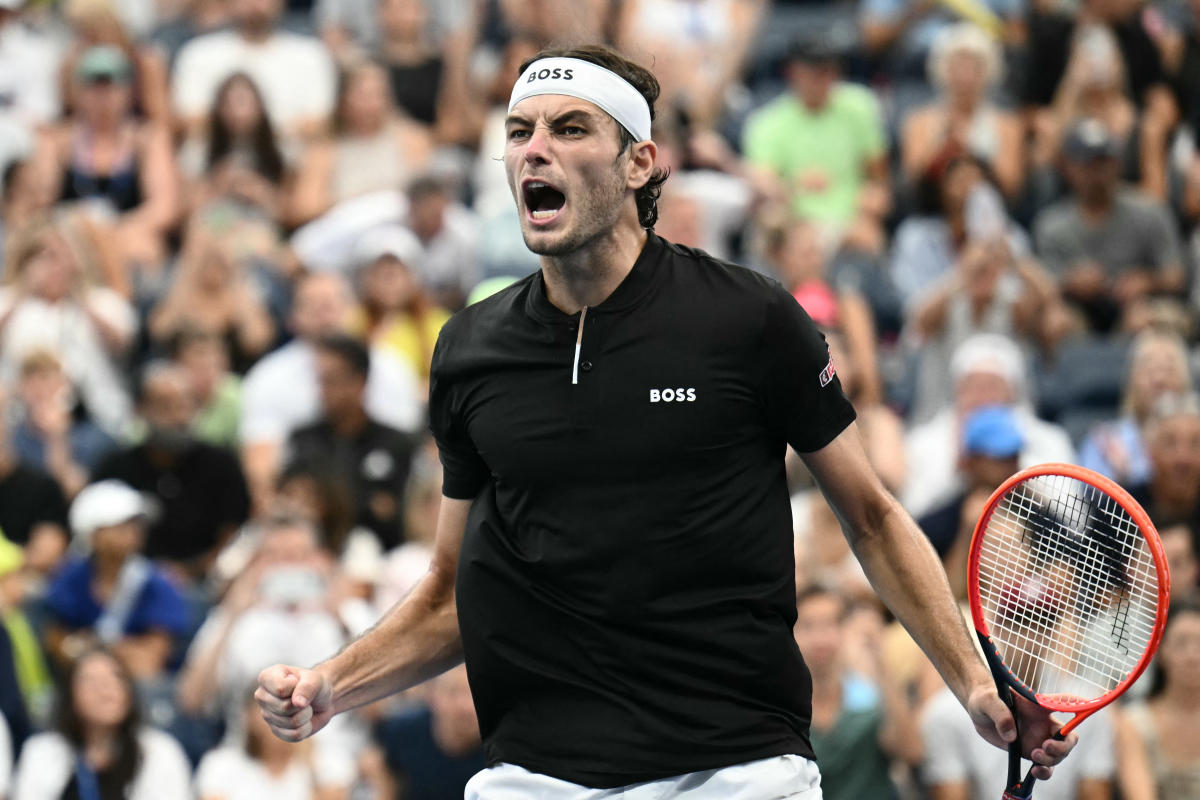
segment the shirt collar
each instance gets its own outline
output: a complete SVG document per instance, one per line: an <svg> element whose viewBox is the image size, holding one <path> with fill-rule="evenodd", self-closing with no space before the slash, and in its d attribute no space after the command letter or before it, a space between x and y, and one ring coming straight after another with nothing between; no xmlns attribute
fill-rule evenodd
<svg viewBox="0 0 1200 800"><path fill-rule="evenodd" d="M615 313L634 307L647 295L662 272L659 264L669 251L665 243L652 231L648 231L647 238L642 250L629 273L606 299L596 306L589 308L589 313ZM573 320L577 314L568 315L550 302L546 294L544 276L540 269L535 274L526 300L526 311L530 316L543 322L558 323Z"/></svg>

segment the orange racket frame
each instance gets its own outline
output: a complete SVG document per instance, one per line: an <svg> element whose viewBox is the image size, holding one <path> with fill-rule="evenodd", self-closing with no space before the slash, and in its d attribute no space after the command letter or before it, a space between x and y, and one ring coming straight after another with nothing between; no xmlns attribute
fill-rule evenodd
<svg viewBox="0 0 1200 800"><path fill-rule="evenodd" d="M1010 477L991 495L974 529L968 560L969 600L973 622L986 659L1002 696L1012 709L1014 702L1007 690L1015 691L1032 702L1050 711L1071 712L1076 716L1064 723L1056 737L1064 737L1098 709L1112 702L1141 676L1151 661L1163 634L1170 598L1170 578L1165 555L1159 536L1147 513L1127 491L1110 479L1084 467L1062 463L1043 463L1023 470ZM1004 662L992 640L984 614L978 585L981 548L985 532L1001 500L1015 485L1040 476L1061 476L1081 481L1108 495L1126 511L1145 539L1156 569L1159 596L1154 628L1148 645L1140 660L1124 680L1100 697L1089 701L1063 701L1052 695L1039 695L1020 680ZM1014 764L1010 763L1009 787L1004 799L1022 800L1030 795L1034 779L1028 775L1023 783L1019 778L1019 752ZM1017 772L1014 782L1014 765Z"/></svg>

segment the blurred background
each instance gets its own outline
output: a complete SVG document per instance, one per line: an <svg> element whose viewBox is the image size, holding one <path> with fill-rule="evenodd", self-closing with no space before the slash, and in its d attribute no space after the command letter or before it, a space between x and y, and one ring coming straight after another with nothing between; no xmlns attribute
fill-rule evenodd
<svg viewBox="0 0 1200 800"><path fill-rule="evenodd" d="M0 798L351 798L460 799L466 779L485 764L464 670L347 716L304 745L286 745L269 734L249 699L258 671L270 663L313 664L371 625L425 573L440 495L440 466L427 434L425 407L431 350L448 315L539 267L524 245L501 162L505 106L520 63L546 45L604 41L652 69L663 85L653 136L671 173L661 200L660 235L777 277L825 332L876 469L932 539L962 600L970 531L989 493L1018 467L1049 460L1079 462L1119 481L1152 512L1169 553L1177 603L1157 663L1123 703L1083 725L1083 745L1038 792L1040 798L1200 799L1200 608L1194 602L1200 497L1200 403L1196 396L1200 237L1200 1L1172 0L0 0ZM827 505L792 457L798 616L795 635L815 678L813 733L828 798L994 798L1004 775L1004 755L975 737L965 713L866 584Z"/></svg>

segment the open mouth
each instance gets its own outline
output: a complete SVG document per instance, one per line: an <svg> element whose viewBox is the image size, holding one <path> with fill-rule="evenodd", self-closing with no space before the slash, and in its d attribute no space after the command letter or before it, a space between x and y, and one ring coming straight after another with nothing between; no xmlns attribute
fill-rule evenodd
<svg viewBox="0 0 1200 800"><path fill-rule="evenodd" d="M524 204L532 220L538 222L546 222L556 217L565 205L565 194L546 182L538 180L528 180L523 185Z"/></svg>

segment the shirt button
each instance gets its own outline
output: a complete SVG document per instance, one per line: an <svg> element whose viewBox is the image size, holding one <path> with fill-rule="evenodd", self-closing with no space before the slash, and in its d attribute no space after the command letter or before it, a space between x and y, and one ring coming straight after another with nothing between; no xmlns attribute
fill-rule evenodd
<svg viewBox="0 0 1200 800"><path fill-rule="evenodd" d="M592 362L588 360L584 360L580 365L581 369L586 372L591 371L592 367Z"/></svg>

